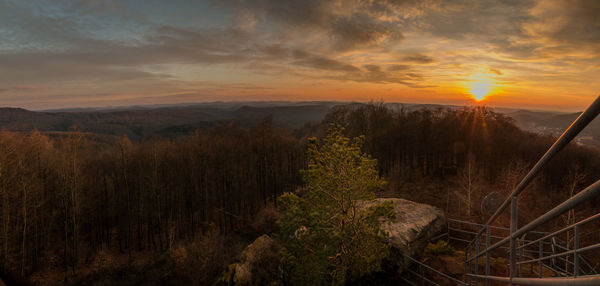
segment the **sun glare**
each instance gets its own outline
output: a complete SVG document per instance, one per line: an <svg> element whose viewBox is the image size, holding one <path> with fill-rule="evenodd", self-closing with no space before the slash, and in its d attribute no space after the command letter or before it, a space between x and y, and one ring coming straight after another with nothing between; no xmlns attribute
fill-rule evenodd
<svg viewBox="0 0 600 286"><path fill-rule="evenodd" d="M470 91L471 93L477 101L480 101L484 99L486 95L490 92L490 85L489 85L486 83L477 83L472 87Z"/></svg>
<svg viewBox="0 0 600 286"><path fill-rule="evenodd" d="M485 97L491 93L494 87L494 84L491 79L482 75L475 75L471 77L471 81L467 84L469 92L473 97L477 101L482 101Z"/></svg>

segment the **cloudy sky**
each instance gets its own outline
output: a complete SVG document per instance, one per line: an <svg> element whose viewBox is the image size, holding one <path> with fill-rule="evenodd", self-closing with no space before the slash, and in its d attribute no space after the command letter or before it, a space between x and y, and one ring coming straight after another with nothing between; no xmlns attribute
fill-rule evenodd
<svg viewBox="0 0 600 286"><path fill-rule="evenodd" d="M71 107L218 101L317 100L412 102L453 104L472 104L474 94L485 95L484 103L491 105L572 111L585 108L600 92L600 0L549 1L508 0L502 1L321 0L317 1L304 0L134 1L91 0L71 1L46 1L0 0L0 106L17 106L32 109Z"/></svg>

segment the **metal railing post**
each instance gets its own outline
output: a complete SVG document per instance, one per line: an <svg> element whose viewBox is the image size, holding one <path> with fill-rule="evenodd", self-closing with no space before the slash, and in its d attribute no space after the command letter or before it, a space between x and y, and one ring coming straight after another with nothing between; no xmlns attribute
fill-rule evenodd
<svg viewBox="0 0 600 286"><path fill-rule="evenodd" d="M485 283L486 286L489 286L489 280L488 278L490 274L490 255L489 251L486 251L486 261L485 272L486 276ZM491 244L490 238L491 234L489 225L486 225L486 248L487 250L490 246L490 242Z"/></svg>
<svg viewBox="0 0 600 286"><path fill-rule="evenodd" d="M524 255L524 250L522 247L518 253L518 261L521 261L523 259ZM521 264L519 264L518 275L520 277L522 277L523 273L522 275L523 265ZM522 245L522 240L518 239L517 240L517 245Z"/></svg>
<svg viewBox="0 0 600 286"><path fill-rule="evenodd" d="M424 269L420 264L419 268L420 268L421 281L421 285L424 286L425 284L425 280Z"/></svg>
<svg viewBox="0 0 600 286"><path fill-rule="evenodd" d="M577 277L579 276L579 255L577 251L579 248L579 227L577 224L574 228L574 276Z"/></svg>
<svg viewBox="0 0 600 286"><path fill-rule="evenodd" d="M534 265L532 262L530 265L530 275L531 277L534 273ZM533 258L533 253L532 256Z"/></svg>
<svg viewBox="0 0 600 286"><path fill-rule="evenodd" d="M470 285L471 285L471 276L467 274L471 274L470 269L470 263L469 259L470 259L471 246L468 246L466 251L465 255L467 259L465 259L465 274L467 278L467 284Z"/></svg>
<svg viewBox="0 0 600 286"><path fill-rule="evenodd" d="M445 242L450 243L450 222L447 218L446 223L447 221L447 228L446 237L447 241Z"/></svg>
<svg viewBox="0 0 600 286"><path fill-rule="evenodd" d="M479 261L479 257L478 257L474 260L475 266L475 274L478 275ZM479 253L479 249L480 239L477 239L475 246L475 253L477 254ZM475 285L479 285L478 282L478 278L476 275L475 280Z"/></svg>
<svg viewBox="0 0 600 286"><path fill-rule="evenodd" d="M539 254L538 258L542 258L543 256L543 240L540 240L539 243ZM539 262L539 278L543 278L543 262L541 259Z"/></svg>
<svg viewBox="0 0 600 286"><path fill-rule="evenodd" d="M552 255L556 254L557 253L556 248L556 238L554 237L552 237L550 242ZM551 259L552 268L556 268L556 259L554 258Z"/></svg>
<svg viewBox="0 0 600 286"><path fill-rule="evenodd" d="M510 262L509 270L510 278L510 285L514 285L511 280L515 277L516 271L516 248L515 239L513 235L517 229L517 219L518 215L517 210L517 196L513 196L511 199L510 223L510 257L509 255Z"/></svg>

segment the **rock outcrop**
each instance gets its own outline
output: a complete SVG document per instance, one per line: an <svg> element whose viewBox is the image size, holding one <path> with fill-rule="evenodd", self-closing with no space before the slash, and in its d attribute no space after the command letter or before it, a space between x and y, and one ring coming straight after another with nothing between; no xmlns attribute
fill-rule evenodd
<svg viewBox="0 0 600 286"><path fill-rule="evenodd" d="M235 265L235 273L233 279L236 285L276 285L278 278L278 272L280 261L280 253L281 247L279 242L266 235L262 235L246 248L242 253L240 258L240 262Z"/></svg>
<svg viewBox="0 0 600 286"><path fill-rule="evenodd" d="M391 198L382 198L365 204L365 207L378 203L387 202L393 202L396 217L393 221L383 220L380 226L390 234L391 254L388 260L400 272L404 272L412 262L403 255L407 255L415 258L421 255L430 240L444 231L446 227L446 222L442 210L429 205L417 203L403 199ZM277 285L280 262L281 243L267 235L263 235L257 239L243 251L239 262L231 265L217 285Z"/></svg>
<svg viewBox="0 0 600 286"><path fill-rule="evenodd" d="M394 204L394 210L396 214L396 218L392 221L386 220L382 221L381 227L389 233L392 247L390 261L398 266L398 272L403 272L412 262L403 256L407 255L415 258L421 255L430 240L444 231L446 227L446 221L442 210L432 206L396 198L377 198L375 203L387 202L390 201Z"/></svg>

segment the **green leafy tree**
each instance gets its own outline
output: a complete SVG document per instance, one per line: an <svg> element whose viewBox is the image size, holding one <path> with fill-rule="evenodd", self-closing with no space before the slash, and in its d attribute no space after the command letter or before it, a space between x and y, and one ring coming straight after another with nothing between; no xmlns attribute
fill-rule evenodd
<svg viewBox="0 0 600 286"><path fill-rule="evenodd" d="M363 135L352 140L343 136L343 128L337 125L332 125L322 143L315 138L309 139L308 154L308 169L302 172L308 189L298 194L288 192L280 197L285 213L278 222L285 247L283 257L286 268L287 278L292 284L307 285L342 284L346 281L380 269L382 259L388 256L389 252L388 234L380 229L379 217L394 218L392 203L374 204L375 192L385 186L385 181L381 179L376 169L376 160L361 152L361 147L364 141Z"/></svg>

